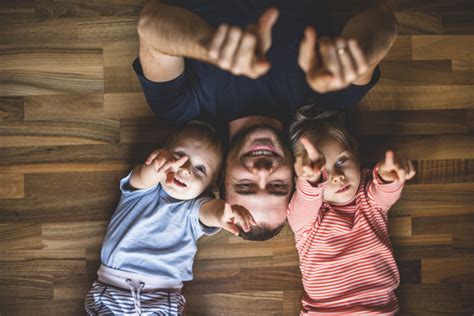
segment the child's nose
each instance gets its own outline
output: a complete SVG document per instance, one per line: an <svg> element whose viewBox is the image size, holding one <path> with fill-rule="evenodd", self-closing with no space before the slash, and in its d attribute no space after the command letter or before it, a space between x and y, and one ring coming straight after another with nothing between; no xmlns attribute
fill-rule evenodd
<svg viewBox="0 0 474 316"><path fill-rule="evenodd" d="M337 173L332 175L332 182L334 183L343 182L345 178L343 174L339 174Z"/></svg>

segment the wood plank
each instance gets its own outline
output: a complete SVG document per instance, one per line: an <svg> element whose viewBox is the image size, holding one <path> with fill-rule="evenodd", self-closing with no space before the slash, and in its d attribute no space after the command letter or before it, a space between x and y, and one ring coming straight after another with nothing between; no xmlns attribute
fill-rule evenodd
<svg viewBox="0 0 474 316"><path fill-rule="evenodd" d="M275 289L282 290L297 290L302 287L301 278L301 274L298 266L295 265L287 267L277 267L255 268L241 268L240 279L241 285L244 291L274 291Z"/></svg>
<svg viewBox="0 0 474 316"><path fill-rule="evenodd" d="M462 80L458 77L454 76L452 64L452 60L410 60L408 61L385 61L381 62L380 67L382 75L380 79L380 84L385 84L389 85L398 84L425 85L430 84L439 85L462 84L473 84L474 80L469 80L467 77Z"/></svg>
<svg viewBox="0 0 474 316"><path fill-rule="evenodd" d="M98 144L105 143L118 143L120 139L120 124L118 120L94 119L90 118L88 119L72 119L66 120L44 121L12 122L5 122L0 127L0 147L17 147L71 145Z"/></svg>
<svg viewBox="0 0 474 316"><path fill-rule="evenodd" d="M101 245L105 235L108 222L106 221L94 221L92 222L70 223L50 223L42 224L43 244L45 250L56 250L61 249L65 250L80 249L84 249Z"/></svg>
<svg viewBox="0 0 474 316"><path fill-rule="evenodd" d="M136 75L131 66L123 67L104 67L104 93L132 93L134 92L143 93L141 85L136 76Z"/></svg>
<svg viewBox="0 0 474 316"><path fill-rule="evenodd" d="M55 19L87 18L118 16L138 16L142 6L134 3L124 3L122 2L116 3L101 0L103 1L95 1L92 3L83 3L71 1L64 1L51 3L47 2L38 2L34 4L34 11L36 12L36 16L39 21L45 21Z"/></svg>
<svg viewBox="0 0 474 316"><path fill-rule="evenodd" d="M383 158L387 149L392 149L397 151L409 158L415 160L437 160L460 159L474 159L474 135L432 135L402 136L389 136L385 137L373 136L365 136L360 139L360 155L364 161L377 161Z"/></svg>
<svg viewBox="0 0 474 316"><path fill-rule="evenodd" d="M0 78L0 96L14 96L46 94L102 92L104 75L102 64L102 49L74 45L70 47L58 46L33 46L14 47L4 46L0 47L0 68L2 72Z"/></svg>
<svg viewBox="0 0 474 316"><path fill-rule="evenodd" d="M20 97L0 97L0 121L18 121L23 120L24 114L24 98Z"/></svg>
<svg viewBox="0 0 474 316"><path fill-rule="evenodd" d="M80 172L93 172L120 171L125 173L133 168L134 164L115 162L103 162L95 163L60 163L16 164L0 165L0 173L6 174L17 173L57 173Z"/></svg>
<svg viewBox="0 0 474 316"><path fill-rule="evenodd" d="M408 314L413 311L417 315L434 315L439 314L443 315L448 314L468 312L467 310L462 307L461 292L461 287L458 285L449 284L419 285L410 285L401 285L397 292L401 314Z"/></svg>
<svg viewBox="0 0 474 316"><path fill-rule="evenodd" d="M83 249L73 249L47 250L43 249L31 250L5 250L0 251L1 261L26 261L42 259L86 259L86 251Z"/></svg>
<svg viewBox="0 0 474 316"><path fill-rule="evenodd" d="M448 283L471 283L474 279L474 258L449 258L435 259L431 258L422 260L422 280L423 284Z"/></svg>
<svg viewBox="0 0 474 316"><path fill-rule="evenodd" d="M21 21L14 21L9 23L5 21L0 22L0 28L2 31L2 35L0 38L0 45L10 45L14 46L28 44L40 45L46 43L54 43L75 42L78 37L78 31L77 20L71 19L66 20L52 20L44 22L32 22L26 23Z"/></svg>
<svg viewBox="0 0 474 316"><path fill-rule="evenodd" d="M421 264L420 260L412 260L410 261L397 261L397 265L399 270L400 276L400 284L421 284L422 275L422 271Z"/></svg>
<svg viewBox="0 0 474 316"><path fill-rule="evenodd" d="M31 250L42 249L42 243L41 226L38 224L27 223L25 224L0 224L0 247L2 251L21 250ZM0 260L4 261L3 255Z"/></svg>
<svg viewBox="0 0 474 316"><path fill-rule="evenodd" d="M423 11L405 10L407 11L402 11L394 12L399 25L399 34L408 35L433 34L443 34L442 16L434 12Z"/></svg>
<svg viewBox="0 0 474 316"><path fill-rule="evenodd" d="M121 120L120 135L120 142L124 144L129 143L164 143L168 136L170 135L171 129L170 125L163 121L160 121L153 118L139 118L137 119L127 119Z"/></svg>
<svg viewBox="0 0 474 316"><path fill-rule="evenodd" d="M0 199L10 199L21 198L25 196L24 187L24 179L23 174L0 174L0 183L3 183L0 187Z"/></svg>
<svg viewBox="0 0 474 316"><path fill-rule="evenodd" d="M278 315L283 310L283 292L279 291L267 291L263 292L252 292L230 293L226 293L186 295L187 305L187 312L191 315L206 315L210 316L219 315L225 315L231 313L236 316L260 315L264 316L269 315Z"/></svg>
<svg viewBox="0 0 474 316"><path fill-rule="evenodd" d="M196 256L196 260L210 259L214 259L245 258L268 256L272 256L272 249L268 247L265 247L265 244L260 242L258 243L248 241L244 244L235 244L230 247L227 245L208 245L200 248Z"/></svg>
<svg viewBox="0 0 474 316"><path fill-rule="evenodd" d="M392 47L384 59L385 61L394 60L411 60L412 58L412 43L411 36L405 35L399 35L394 43Z"/></svg>
<svg viewBox="0 0 474 316"><path fill-rule="evenodd" d="M393 206L390 212L393 216L412 215L412 224L415 216L418 220L422 217L430 217L443 215L468 214L474 214L472 206L474 201L474 187L472 183L448 183L446 184L414 184L405 186L401 199ZM415 230L412 231L415 235Z"/></svg>
<svg viewBox="0 0 474 316"><path fill-rule="evenodd" d="M43 300L32 300L15 303L8 301L4 302L0 299L0 310L6 315L38 316L57 315L63 314L73 316L80 316L84 315L84 299L64 300Z"/></svg>
<svg viewBox="0 0 474 316"><path fill-rule="evenodd" d="M459 84L471 84L473 83L474 71L474 60L452 60L452 71L454 83L455 82Z"/></svg>
<svg viewBox="0 0 474 316"><path fill-rule="evenodd" d="M143 93L108 93L104 95L104 109L107 116L117 117L122 118L138 118L142 117L155 118L155 116L148 105Z"/></svg>
<svg viewBox="0 0 474 316"><path fill-rule="evenodd" d="M105 42L103 46L103 62L105 68L120 67L126 67L131 68L132 63L138 55L139 50L139 46L137 41L117 41L115 42Z"/></svg>
<svg viewBox="0 0 474 316"><path fill-rule="evenodd" d="M238 268L229 267L224 269L204 271L198 270L193 270L193 281L186 283L185 288L184 286L185 295L198 295L216 293L228 293L243 292L240 280L240 272Z"/></svg>
<svg viewBox="0 0 474 316"><path fill-rule="evenodd" d="M409 246L413 246L436 245L451 245L453 240L452 235L450 234L416 234L418 235L406 236L395 236L391 238L391 242L394 247Z"/></svg>
<svg viewBox="0 0 474 316"><path fill-rule="evenodd" d="M24 98L24 104L25 120L31 121L36 120L50 120L78 118L105 118L104 111L104 98L103 94L97 93L95 94L67 94L47 95L29 96Z"/></svg>
<svg viewBox="0 0 474 316"><path fill-rule="evenodd" d="M102 42L111 41L123 41L138 40L137 28L138 20L138 14L137 16L109 17L101 17L86 19L82 19L78 21L78 40L96 42L104 41Z"/></svg>
<svg viewBox="0 0 474 316"><path fill-rule="evenodd" d="M390 217L389 220L389 234L391 238L402 237L409 237L412 235L411 226L411 216L403 216L399 217Z"/></svg>
<svg viewBox="0 0 474 316"><path fill-rule="evenodd" d="M418 110L441 109L472 109L474 105L472 101L474 98L474 89L468 85L403 85L399 84L395 85L381 84L374 87L361 101L358 105L357 109L363 111L398 110Z"/></svg>
<svg viewBox="0 0 474 316"><path fill-rule="evenodd" d="M36 163L40 164L51 163L82 163L87 164L93 162L130 163L142 163L150 152L156 148L161 144L104 144L102 145L83 145L61 146L39 147L9 147L3 148L0 152L0 165L17 164L31 164Z"/></svg>
<svg viewBox="0 0 474 316"><path fill-rule="evenodd" d="M474 59L474 35L431 35L429 36L421 35L412 37L412 55L414 60L425 60L460 59Z"/></svg>
<svg viewBox="0 0 474 316"><path fill-rule="evenodd" d="M474 115L474 110L457 109L452 110L422 110L400 111L356 111L350 116L350 121L351 130L357 135L414 135L421 134L425 135L430 134L457 134L470 133L472 129L470 119L471 111Z"/></svg>
<svg viewBox="0 0 474 316"><path fill-rule="evenodd" d="M417 171L417 179L416 183L423 184L448 183L464 183L469 182L474 183L474 160L466 159L454 159L450 160L434 160L418 161L416 169Z"/></svg>

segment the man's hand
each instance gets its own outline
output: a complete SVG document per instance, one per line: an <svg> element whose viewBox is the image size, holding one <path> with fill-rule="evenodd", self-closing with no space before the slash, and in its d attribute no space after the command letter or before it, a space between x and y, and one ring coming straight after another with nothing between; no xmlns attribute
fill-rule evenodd
<svg viewBox="0 0 474 316"><path fill-rule="evenodd" d="M319 153L312 143L306 138L302 137L300 141L304 148L303 152L295 158L294 168L297 175L300 178L307 180L310 184L315 185L320 179L321 175L325 169L325 161L323 156L319 154Z"/></svg>
<svg viewBox="0 0 474 316"><path fill-rule="evenodd" d="M315 91L319 93L323 93L335 91L345 88L355 81L358 77L364 74L369 68L368 64L356 40L352 39L337 38L332 40L326 38L319 40L319 54L316 49L317 37L315 29L308 26L305 30L305 34L300 46L298 61L300 66L306 74L306 79L309 86Z"/></svg>
<svg viewBox="0 0 474 316"><path fill-rule="evenodd" d="M245 30L224 24L220 25L210 41L208 48L208 55L210 62L225 70L237 75L243 75L254 79L266 73L270 68L270 64L265 56L271 45L272 39L272 28L278 17L278 10L274 8L270 8L265 11L260 18L257 25L250 25Z"/></svg>
<svg viewBox="0 0 474 316"><path fill-rule="evenodd" d="M254 219L250 213L245 207L238 205L231 205L225 202L224 208L218 219L221 227L238 237L240 231L239 228L240 226L246 233L251 229L251 225L257 225Z"/></svg>
<svg viewBox="0 0 474 316"><path fill-rule="evenodd" d="M173 155L167 150L160 149L152 152L145 161L145 165L152 168L142 168L142 175L145 170L152 170L160 180L159 181L166 179L167 182L172 182L174 175L180 167L184 165L188 159L187 155L178 158Z"/></svg>
<svg viewBox="0 0 474 316"><path fill-rule="evenodd" d="M397 181L404 182L414 177L416 173L415 169L411 161L408 159L399 155L396 155L392 150L388 150L385 155L385 159L381 163L378 170L378 174L384 181L389 182Z"/></svg>

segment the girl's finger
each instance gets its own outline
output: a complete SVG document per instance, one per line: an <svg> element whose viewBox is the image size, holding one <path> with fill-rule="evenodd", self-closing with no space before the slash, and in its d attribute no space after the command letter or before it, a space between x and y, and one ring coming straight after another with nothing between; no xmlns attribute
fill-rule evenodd
<svg viewBox="0 0 474 316"><path fill-rule="evenodd" d="M306 137L302 137L300 141L303 146L308 154L309 159L312 161L317 161L319 158L319 154L315 147L314 146Z"/></svg>
<svg viewBox="0 0 474 316"><path fill-rule="evenodd" d="M385 169L389 169L389 170L394 168L395 167L394 160L394 152L391 150L387 150L385 154L385 159L382 165Z"/></svg>

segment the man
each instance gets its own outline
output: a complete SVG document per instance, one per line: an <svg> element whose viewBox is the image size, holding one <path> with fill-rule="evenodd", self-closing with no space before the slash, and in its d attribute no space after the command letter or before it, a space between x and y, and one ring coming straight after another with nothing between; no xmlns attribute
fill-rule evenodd
<svg viewBox="0 0 474 316"><path fill-rule="evenodd" d="M320 1L261 1L252 0L230 1L173 1L174 5L156 1L147 1L141 13L138 26L140 42L139 58L134 63L134 68L142 85L150 107L159 118L178 124L198 118L211 122L230 143L224 171L223 197L230 203L245 206L251 213L258 224L248 233L242 233L242 237L253 240L265 240L277 234L285 222L287 205L293 188L292 158L286 141L285 130L296 109L305 104L314 103L324 108L341 110L356 104L378 80L379 72L376 66L386 54L395 40L397 32L396 20L390 11L382 7L373 8L353 17L345 26L340 37L333 39L319 37L329 34L327 12Z"/></svg>

